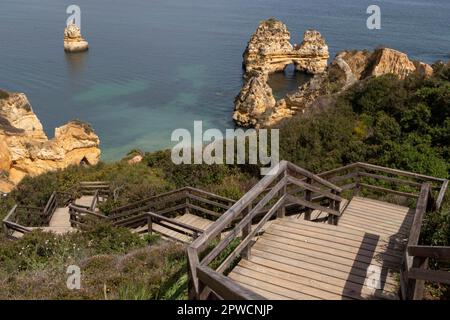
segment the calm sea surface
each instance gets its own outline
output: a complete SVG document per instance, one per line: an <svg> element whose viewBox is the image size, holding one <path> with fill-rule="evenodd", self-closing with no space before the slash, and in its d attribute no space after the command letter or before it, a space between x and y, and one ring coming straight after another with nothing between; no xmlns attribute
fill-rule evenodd
<svg viewBox="0 0 450 320"><path fill-rule="evenodd" d="M152 151L171 146L170 133L177 128L192 129L194 120L204 120L204 126L222 129L232 127L233 100L242 85L241 56L248 40L260 20L272 17L280 18L288 25L295 43L301 42L304 29L316 28L326 37L332 56L341 50L349 48L362 49L385 45L408 53L411 58L432 62L439 59L450 59L450 0L369 0L126 0L0 0L0 88L26 93L49 135L53 137L53 129L72 119L80 119L91 123L102 140L103 160L118 159L134 147ZM67 15L66 6L77 3L82 9L81 23L83 36L90 42L91 50L84 54L66 55L63 50L63 31ZM378 4L382 11L382 30L372 32L366 28L366 9L371 4ZM279 95L303 79L288 74L288 77L278 76L271 80Z"/></svg>

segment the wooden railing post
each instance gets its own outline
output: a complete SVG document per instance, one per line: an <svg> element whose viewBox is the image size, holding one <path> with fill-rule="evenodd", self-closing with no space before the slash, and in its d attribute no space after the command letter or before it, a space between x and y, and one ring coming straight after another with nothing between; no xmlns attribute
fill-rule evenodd
<svg viewBox="0 0 450 320"><path fill-rule="evenodd" d="M189 198L190 192L191 191L187 190L185 192L186 196L185 207L185 214L189 214L190 196Z"/></svg>
<svg viewBox="0 0 450 320"><path fill-rule="evenodd" d="M334 200L334 198L331 202L332 209L338 212L340 212L340 201ZM338 217L334 215L329 214L328 219L328 223L330 224L337 225L338 219ZM336 195L340 197L340 193L339 193L334 190L332 190L331 193Z"/></svg>
<svg viewBox="0 0 450 320"><path fill-rule="evenodd" d="M407 286L406 291L406 299L411 300L422 300L423 298L425 281L416 279L408 278ZM428 265L428 260L427 258L419 257L413 257L412 264L412 268L426 269Z"/></svg>
<svg viewBox="0 0 450 320"><path fill-rule="evenodd" d="M354 191L353 196L359 196L361 191L361 181L360 168L358 167L356 167L355 172L356 170L355 183L355 187Z"/></svg>
<svg viewBox="0 0 450 320"><path fill-rule="evenodd" d="M3 231L6 236L8 236L9 232L7 231L9 231L7 226L5 222L3 220L2 225Z"/></svg>
<svg viewBox="0 0 450 320"><path fill-rule="evenodd" d="M152 225L153 223L151 215L148 215L147 218L148 234L150 234L151 236L152 232Z"/></svg>
<svg viewBox="0 0 450 320"><path fill-rule="evenodd" d="M311 202L312 198L312 193L310 190L306 189L305 192L305 201L307 202ZM311 221L311 212L312 212L311 208L307 207L305 210L305 212L304 219L309 221L310 219ZM306 181L306 183L310 185L312 183L312 179L311 178L307 178Z"/></svg>
<svg viewBox="0 0 450 320"><path fill-rule="evenodd" d="M244 239L251 233L252 221L251 219L250 222L244 226L243 230L242 231L242 239ZM249 259L250 257L250 245L247 245L243 250L241 256L241 257L245 259ZM247 209L247 214L249 214L252 210L252 204L250 204Z"/></svg>
<svg viewBox="0 0 450 320"><path fill-rule="evenodd" d="M283 205L279 210L277 213L277 217L280 218L284 218L286 214L286 207L283 203ZM280 198L286 195L287 193L287 179L286 182L283 188L280 190L279 195ZM285 169L284 171L284 175L282 176L287 177L288 175L288 169Z"/></svg>

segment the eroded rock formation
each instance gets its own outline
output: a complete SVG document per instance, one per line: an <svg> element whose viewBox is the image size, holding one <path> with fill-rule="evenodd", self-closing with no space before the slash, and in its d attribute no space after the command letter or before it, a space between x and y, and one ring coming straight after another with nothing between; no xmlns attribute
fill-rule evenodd
<svg viewBox="0 0 450 320"><path fill-rule="evenodd" d="M7 93L2 90L3 94L0 98L0 191L8 192L27 175L35 176L51 170L62 169L72 165L77 165L81 163L96 164L100 158L99 139L90 126L79 121L72 121L61 127L55 129L55 137L49 141L43 130L42 125L34 113L26 96L21 93Z"/></svg>
<svg viewBox="0 0 450 320"><path fill-rule="evenodd" d="M341 51L335 58L331 64L327 67L328 48L319 32L308 30L305 34L303 43L299 46L290 44L290 35L285 25L279 21L271 19L260 24L251 39L244 54L245 78L244 86L235 100L235 110L233 117L237 125L245 127L269 127L274 126L298 113L303 113L320 97L338 93L348 89L357 82L367 78L390 74L396 75L400 79L405 79L408 75L415 73L427 77L432 75L433 71L432 67L425 63L417 61L411 61L406 54L389 48L379 48L372 52L366 50L362 51ZM267 82L269 73L281 71L290 63L294 63L297 70L314 74L313 78L295 91L276 101Z"/></svg>
<svg viewBox="0 0 450 320"><path fill-rule="evenodd" d="M234 113L233 118L236 122L243 126L250 127L256 126L260 118L269 110L275 107L276 102L271 88L267 83L267 76L265 73L257 72L253 72L253 75L249 77L239 94L235 100L235 105L239 106L237 111Z"/></svg>
<svg viewBox="0 0 450 320"><path fill-rule="evenodd" d="M89 47L88 42L82 37L81 32L78 26L74 24L70 24L65 28L64 35L64 50L67 52L80 52L87 51Z"/></svg>
<svg viewBox="0 0 450 320"><path fill-rule="evenodd" d="M328 47L320 33L314 30L307 30L304 35L304 41L299 45L291 45L291 36L285 24L280 21L272 19L261 22L257 29L251 38L244 53L244 64L246 72L257 71L268 73L279 71L283 71L287 65L294 64L298 70L314 74L322 72L325 70L329 56Z"/></svg>

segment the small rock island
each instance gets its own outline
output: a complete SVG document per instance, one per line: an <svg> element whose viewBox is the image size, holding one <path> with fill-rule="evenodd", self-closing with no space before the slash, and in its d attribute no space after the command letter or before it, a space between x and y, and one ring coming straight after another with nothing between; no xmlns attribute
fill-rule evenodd
<svg viewBox="0 0 450 320"><path fill-rule="evenodd" d="M70 53L81 52L87 51L89 48L88 42L82 37L80 29L76 24L70 24L65 28L64 35L64 49L65 51Z"/></svg>

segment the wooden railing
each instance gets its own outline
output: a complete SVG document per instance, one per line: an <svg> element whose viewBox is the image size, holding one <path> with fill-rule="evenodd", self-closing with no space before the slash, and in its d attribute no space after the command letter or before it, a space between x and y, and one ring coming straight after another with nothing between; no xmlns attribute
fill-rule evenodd
<svg viewBox="0 0 450 320"><path fill-rule="evenodd" d="M234 204L234 200L192 187L186 187L153 196L118 208L111 211L109 216L112 221L116 221L146 212L154 212L167 217L171 217L188 212L205 217L211 220L215 220L219 217L229 208Z"/></svg>
<svg viewBox="0 0 450 320"><path fill-rule="evenodd" d="M98 221L98 219L111 222L115 225L135 229L145 226L149 226L144 232L158 232L152 225L159 225L165 228L187 236L192 239L195 239L204 231L193 226L186 224L174 219L176 217L188 213L209 219L213 221L220 217L235 201L231 199L198 189L190 187L183 188L157 195L115 209L108 215L74 204L69 205L72 226L81 229L89 228L89 221ZM172 240L181 241L177 237ZM164 235L166 238L171 236Z"/></svg>
<svg viewBox="0 0 450 320"><path fill-rule="evenodd" d="M15 205L3 220L3 229L9 238L16 238L26 233L30 232L35 228L44 227L49 224L57 208L61 207L65 207L72 203L77 197L84 195L94 195L93 203L89 207L81 208L94 210L98 203L112 194L110 183L98 181L96 182L81 182L75 185L63 192L59 191L54 191L49 198L44 208L40 208L21 206ZM35 219L39 223L32 223Z"/></svg>
<svg viewBox="0 0 450 320"><path fill-rule="evenodd" d="M239 200L222 216L188 247L189 271L189 298L194 299L204 299L212 294L221 299L231 298L236 299L261 298L259 295L233 282L223 275L231 269L237 258L246 258L250 256L254 237L262 231L265 224L272 218L285 216L286 206L295 203L301 206L305 213L305 219L309 219L311 210L319 209L326 211L332 218L328 221L335 224L340 214L339 207L342 200L340 196L342 189L318 176L283 160L277 168L276 167ZM313 194L318 194L321 204L317 204L313 199ZM266 207L270 208L261 217L261 211ZM256 226L252 226L253 222L257 222ZM220 239L216 245L217 239ZM213 248L209 251L205 250Z"/></svg>
<svg viewBox="0 0 450 320"><path fill-rule="evenodd" d="M415 200L419 199L421 186L425 183L430 183L430 197L432 197L432 202L434 210L439 210L442 204L443 199L448 186L448 180L401 170L388 168L370 164L359 162L318 174L322 177L340 186L343 190L352 192L352 196L360 194L364 190L385 194L389 194Z"/></svg>
<svg viewBox="0 0 450 320"><path fill-rule="evenodd" d="M158 225L162 227L176 232L194 240L203 233L203 230L187 224L181 222L174 219L170 218L151 212L147 212L136 216L132 216L126 219L118 221L113 225L136 229L140 227L146 226L143 231L139 232L140 233L144 232L150 234L154 233L156 231L153 225ZM165 234L164 236L173 240L185 243L189 243L192 241L184 241L179 238L175 237Z"/></svg>
<svg viewBox="0 0 450 320"><path fill-rule="evenodd" d="M420 235L424 219L426 212L432 208L431 197L431 184L425 183L421 186L421 190L415 210L414 220L411 228L407 246L404 257L401 269L400 280L401 295L403 299L419 300L423 298L424 288L425 281L436 282L441 283L450 284L450 272L437 270L429 270L428 258L450 259L450 247L438 247L419 245Z"/></svg>

